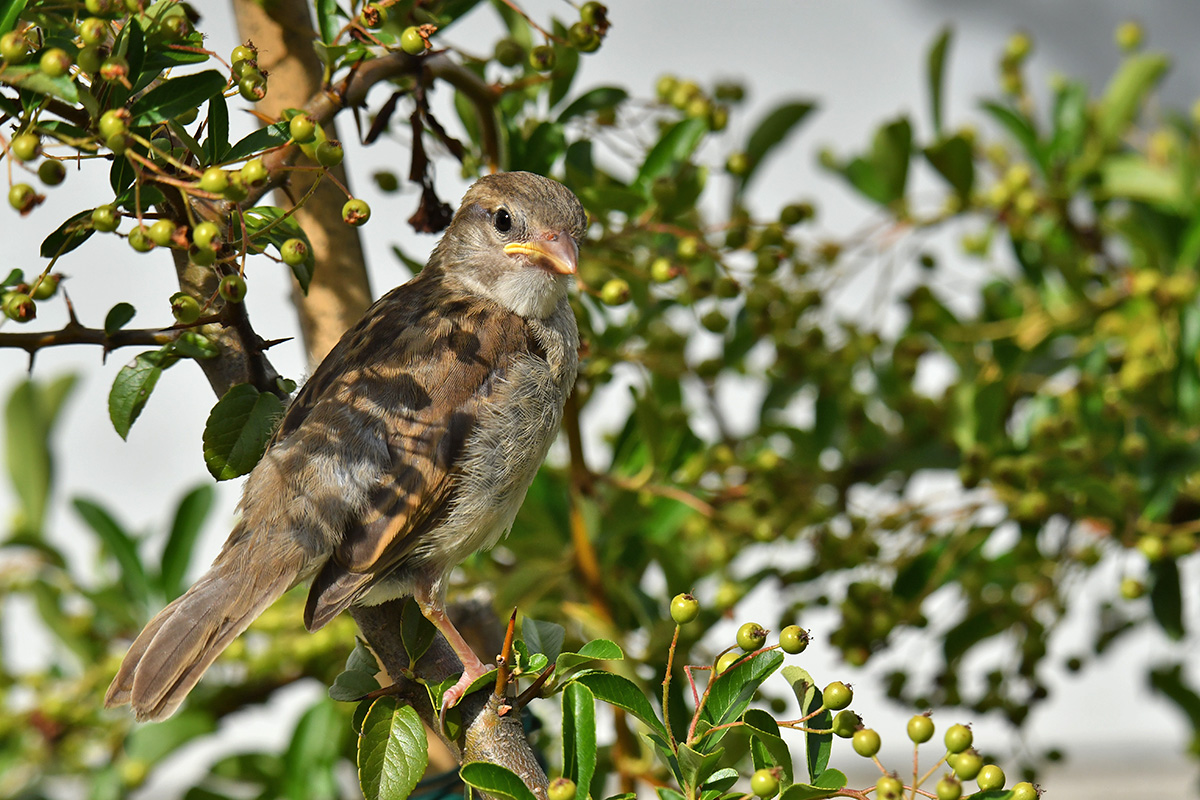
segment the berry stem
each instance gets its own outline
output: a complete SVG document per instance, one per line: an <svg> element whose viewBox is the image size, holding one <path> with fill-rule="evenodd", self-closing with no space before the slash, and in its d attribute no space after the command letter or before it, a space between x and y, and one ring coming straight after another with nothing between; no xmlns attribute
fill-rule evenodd
<svg viewBox="0 0 1200 800"><path fill-rule="evenodd" d="M667 730L669 743L673 752L677 752L677 746L670 720L669 705L669 690L673 669L673 664L681 629L680 625L676 624L672 640L668 650L665 674L662 684L662 710L665 726Z"/></svg>

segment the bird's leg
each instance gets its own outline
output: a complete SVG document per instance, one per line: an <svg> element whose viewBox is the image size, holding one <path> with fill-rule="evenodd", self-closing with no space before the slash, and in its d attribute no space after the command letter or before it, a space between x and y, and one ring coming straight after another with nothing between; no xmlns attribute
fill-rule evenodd
<svg viewBox="0 0 1200 800"><path fill-rule="evenodd" d="M422 613L444 637L462 664L463 672L458 681L444 692L440 716L443 723L446 710L455 705L465 693L472 683L492 669L479 658L454 625L446 613L444 605L444 592L438 587L419 585L414 588L414 597Z"/></svg>

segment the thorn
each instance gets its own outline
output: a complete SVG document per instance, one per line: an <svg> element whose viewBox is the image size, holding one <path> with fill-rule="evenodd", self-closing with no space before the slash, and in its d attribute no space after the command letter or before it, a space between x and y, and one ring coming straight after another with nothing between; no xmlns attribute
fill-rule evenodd
<svg viewBox="0 0 1200 800"><path fill-rule="evenodd" d="M506 693L509 681L509 666L511 662L511 655L515 631L515 624L518 610L514 608L510 616L506 630L504 642L500 656L497 660L498 666L496 683L494 691L496 696L503 697Z"/></svg>
<svg viewBox="0 0 1200 800"><path fill-rule="evenodd" d="M264 351L280 344L292 341L293 337L285 337L283 338L268 340L262 340L259 345L260 351Z"/></svg>
<svg viewBox="0 0 1200 800"><path fill-rule="evenodd" d="M62 290L69 317L69 325L74 326L79 326L80 323L76 315L72 300L70 299L69 294L64 287Z"/></svg>
<svg viewBox="0 0 1200 800"><path fill-rule="evenodd" d="M557 665L551 664L544 670L526 690L520 694L513 704L518 709L524 708L534 697L539 696L542 688L553 674Z"/></svg>

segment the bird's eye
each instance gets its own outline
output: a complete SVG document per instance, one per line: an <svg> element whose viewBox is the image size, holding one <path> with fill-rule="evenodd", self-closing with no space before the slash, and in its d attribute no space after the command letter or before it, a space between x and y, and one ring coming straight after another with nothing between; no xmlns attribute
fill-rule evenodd
<svg viewBox="0 0 1200 800"><path fill-rule="evenodd" d="M510 231L512 227L512 219L510 214L505 208L500 208L496 213L494 217L494 225L496 230L501 233L506 233Z"/></svg>

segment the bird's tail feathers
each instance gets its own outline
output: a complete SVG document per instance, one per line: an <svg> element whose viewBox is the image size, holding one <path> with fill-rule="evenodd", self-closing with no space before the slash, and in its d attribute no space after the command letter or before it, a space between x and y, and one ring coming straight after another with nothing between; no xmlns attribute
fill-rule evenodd
<svg viewBox="0 0 1200 800"><path fill-rule="evenodd" d="M248 557L251 536L239 537L244 546L224 551L212 568L185 593L170 604L151 620L131 646L107 692L104 704L109 707L130 703L137 720L161 720L172 714L221 652L271 604L297 581L307 560L305 552L289 542L280 542L280 548L258 541L253 559Z"/></svg>

